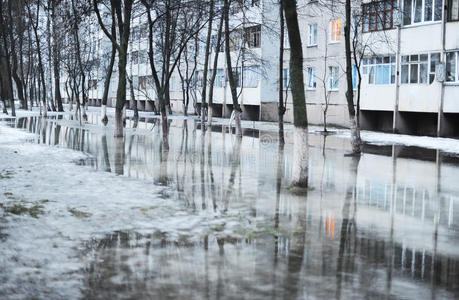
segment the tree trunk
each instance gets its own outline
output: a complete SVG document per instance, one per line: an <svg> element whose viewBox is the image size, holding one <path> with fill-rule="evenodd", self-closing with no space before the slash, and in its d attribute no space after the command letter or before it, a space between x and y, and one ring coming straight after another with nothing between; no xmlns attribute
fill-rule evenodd
<svg viewBox="0 0 459 300"><path fill-rule="evenodd" d="M308 133L307 128L296 126L294 126L294 132L293 130L294 138L293 152L292 175L292 185L295 186L304 188L308 186Z"/></svg>
<svg viewBox="0 0 459 300"><path fill-rule="evenodd" d="M229 17L229 9L231 0L224 0L224 11L225 17L224 15L225 27L225 51L227 67L228 76L233 105L233 113L236 129L236 134L238 137L242 137L241 118L242 111L240 106L238 102L238 97L236 87L236 85L233 74L230 49L230 40Z"/></svg>
<svg viewBox="0 0 459 300"><path fill-rule="evenodd" d="M293 101L294 127L294 160L292 172L292 185L300 187L308 187L308 127L306 107L303 73L303 58L302 45L298 22L295 0L282 0L284 9L285 19L287 26L290 45L290 82Z"/></svg>
<svg viewBox="0 0 459 300"><path fill-rule="evenodd" d="M47 38L48 58L48 71L49 75L48 80L49 78L48 83L50 90L50 101L51 109L52 111L56 111L56 107L55 107L53 94L52 87L52 74L51 70L53 69L52 64L52 57L51 34L51 19L49 9L50 4L50 0L48 0L47 24Z"/></svg>
<svg viewBox="0 0 459 300"><path fill-rule="evenodd" d="M290 45L290 82L293 101L294 124L295 126L307 128L308 125L307 118L303 70L303 60L302 43L299 28L296 7L296 0L283 0L285 19L287 26Z"/></svg>
<svg viewBox="0 0 459 300"><path fill-rule="evenodd" d="M284 87L283 86L283 69L284 47L284 37L285 39L284 33L285 29L284 28L283 5L282 0L280 0L279 5L280 29L279 52L279 90L278 109L278 113L279 135L279 146L281 147L285 144L284 131L284 121L283 119L286 109L284 106L283 91Z"/></svg>
<svg viewBox="0 0 459 300"><path fill-rule="evenodd" d="M53 40L53 62L54 78L55 90L54 94L57 105L57 109L60 113L64 111L62 103L62 98L60 90L60 56L59 47L58 40L59 42L58 29L57 18L55 10L56 8L56 0L52 0L52 12L51 20L52 18Z"/></svg>
<svg viewBox="0 0 459 300"><path fill-rule="evenodd" d="M351 0L346 0L345 10L346 12L346 24L344 28L345 38L346 69L346 76L347 86L346 97L347 103L350 122L351 139L352 151L356 155L361 153L361 146L360 129L357 123L356 116L356 112L354 106L353 96L352 69L352 63L351 40L350 32L351 24Z"/></svg>
<svg viewBox="0 0 459 300"><path fill-rule="evenodd" d="M6 92L3 91L3 96L7 95L10 103L12 116L15 116L15 112L14 99L11 71L10 58L10 53L8 47L8 41L6 29L7 24L5 24L4 16L3 11L3 1L0 1L0 28L2 37L3 47L3 57L4 68L6 65L6 75L4 72L4 77L5 81L3 82L2 87ZM11 31L11 28L7 29Z"/></svg>
<svg viewBox="0 0 459 300"><path fill-rule="evenodd" d="M18 71L18 62L16 50L15 40L13 36L14 34L13 19L12 10L13 10L11 1L8 1L8 6L7 4L8 9L9 23L10 27L8 31L9 33L9 38L11 50L11 60L12 64L11 67L11 75L15 82L21 106L21 108L25 108L26 106L24 103L23 85L21 80L17 73ZM15 22L20 23L20 19ZM18 35L22 35L20 32Z"/></svg>
<svg viewBox="0 0 459 300"><path fill-rule="evenodd" d="M202 84L201 105L201 130L203 134L205 131L205 119L207 108L206 98L207 96L207 84L208 68L210 52L210 46L212 31L212 22L214 15L214 0L210 0L209 6L210 4L209 19L208 28L206 41L204 65L203 74Z"/></svg>
<svg viewBox="0 0 459 300"><path fill-rule="evenodd" d="M216 46L213 65L213 69L209 85L210 85L209 89L208 114L208 123L209 127L212 123L213 105L213 96L214 84L217 70L219 53L220 52L222 32L224 20L224 13L221 13L220 24L218 30L217 37Z"/></svg>
<svg viewBox="0 0 459 300"><path fill-rule="evenodd" d="M106 108L108 97L109 90L110 86L110 83L114 65L116 52L116 47L112 42L112 48L111 53L110 60L105 78L104 85L104 89L102 98L101 113L101 118L102 122L106 125L108 121L108 119L106 113ZM112 14L112 23L111 30L112 36L116 36L116 25L114 16Z"/></svg>

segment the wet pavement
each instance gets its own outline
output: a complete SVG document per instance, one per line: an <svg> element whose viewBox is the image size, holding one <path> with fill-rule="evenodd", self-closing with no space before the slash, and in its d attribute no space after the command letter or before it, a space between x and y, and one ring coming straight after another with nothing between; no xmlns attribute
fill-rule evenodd
<svg viewBox="0 0 459 300"><path fill-rule="evenodd" d="M245 129L241 142L225 126L217 125L203 133L197 119L170 119L168 145L164 144L158 119L142 117L136 126L128 120L125 138L113 138L111 129L101 125L97 114L91 113L87 122L82 127L68 115L51 117L46 120L36 117L26 117L8 121L8 125L33 133L28 142L79 151L87 154L73 162L97 172L108 172L130 180L148 182L155 187L155 197L179 207L183 213L169 229L152 226L160 217L161 207L154 206L139 208L144 221L142 226L120 226L79 241L76 257L79 267L74 273L80 284L81 298L96 299L322 299L459 299L459 160L455 155L434 150L396 145L365 145L361 158L345 156L350 150L349 140L336 136L309 135L309 190L298 193L289 189L293 147L289 133L284 150L279 150L275 132ZM205 215L207 222L192 222L192 217ZM1 223L1 227L14 227L9 220ZM0 230L0 241L9 237ZM52 290L46 298L56 298Z"/></svg>

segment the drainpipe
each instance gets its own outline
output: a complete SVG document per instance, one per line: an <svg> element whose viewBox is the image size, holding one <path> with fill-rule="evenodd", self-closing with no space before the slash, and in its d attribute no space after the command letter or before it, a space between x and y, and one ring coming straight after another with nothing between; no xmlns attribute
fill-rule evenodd
<svg viewBox="0 0 459 300"><path fill-rule="evenodd" d="M397 39L396 62L396 67L395 82L396 86L395 95L395 99L393 117L393 133L398 133L398 127L399 101L400 79L400 71L401 59L400 55L401 43L401 36L402 16L400 11L399 16L399 22L397 25ZM399 0L398 7L401 8L400 4L401 4Z"/></svg>
<svg viewBox="0 0 459 300"><path fill-rule="evenodd" d="M446 4L444 4L442 12L442 23L441 34L442 42L441 61L442 63L446 63L445 42L446 44L446 17L447 17L446 13L445 13L447 9ZM443 108L444 98L445 84L443 80L441 83L441 87L440 100L437 118L437 136L441 136L442 132L442 128Z"/></svg>

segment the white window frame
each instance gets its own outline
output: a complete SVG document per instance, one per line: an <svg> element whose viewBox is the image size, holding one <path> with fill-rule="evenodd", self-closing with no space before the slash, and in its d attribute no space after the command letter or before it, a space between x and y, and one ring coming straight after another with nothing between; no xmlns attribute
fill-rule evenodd
<svg viewBox="0 0 459 300"><path fill-rule="evenodd" d="M328 69L328 75L327 82L328 90L331 91L338 91L339 89L339 67L337 66L329 66ZM334 84L332 83L336 83L336 87Z"/></svg>
<svg viewBox="0 0 459 300"><path fill-rule="evenodd" d="M448 53L454 53L455 57L455 80L453 81L446 81L447 78L446 73L446 67L445 70L445 84L451 85L455 85L459 84L459 73L458 75L459 66L458 62L459 56L459 51L449 51L445 53L445 61L447 66L447 64L446 57Z"/></svg>
<svg viewBox="0 0 459 300"><path fill-rule="evenodd" d="M314 67L307 67L307 90L316 90L317 84L316 72L316 68Z"/></svg>
<svg viewBox="0 0 459 300"><path fill-rule="evenodd" d="M420 85L429 84L430 76L430 55L427 53L416 53L418 54L402 55L401 54L400 63L400 84L405 85ZM427 75L426 82L420 82L421 76L421 65L424 65L427 64ZM417 65L417 82L411 82L411 69L413 65ZM403 66L407 66L406 65L408 66L408 82L402 82L402 74ZM411 61L411 56L418 56L418 60L414 62ZM427 55L427 61L421 61L421 55ZM403 57L408 57L409 61L407 62L403 62Z"/></svg>
<svg viewBox="0 0 459 300"><path fill-rule="evenodd" d="M368 79L367 83L370 85L390 85L395 84L396 64L396 59L395 55L386 55L382 56L378 56L364 57L362 64L362 74L367 75ZM373 68L374 72L375 79L376 77L376 68L379 66L389 66L389 72L388 83L376 83L376 79L374 82L370 82L370 73ZM383 62L387 57L390 62ZM394 75L394 80L392 83L392 75ZM381 62L376 61L381 58Z"/></svg>
<svg viewBox="0 0 459 300"><path fill-rule="evenodd" d="M404 6L406 1L402 0L400 5L402 8L401 12L402 14L402 22L401 22L403 27L416 26L422 24L437 23L441 23L443 18L445 17L444 14L444 8L443 10L445 0L432 0L432 19L430 20L425 21L424 19L425 15L425 4L426 0L411 0L410 24L404 24L405 15L404 17L403 15L405 10ZM419 22L415 22L415 17L416 1L421 1L422 3L421 16L421 21ZM435 13L436 3L437 1L441 1L442 2L441 17L439 20L435 20Z"/></svg>
<svg viewBox="0 0 459 300"><path fill-rule="evenodd" d="M306 45L310 47L319 45L318 44L318 27L317 23L313 24L309 24L308 27L309 32L308 39L308 45Z"/></svg>

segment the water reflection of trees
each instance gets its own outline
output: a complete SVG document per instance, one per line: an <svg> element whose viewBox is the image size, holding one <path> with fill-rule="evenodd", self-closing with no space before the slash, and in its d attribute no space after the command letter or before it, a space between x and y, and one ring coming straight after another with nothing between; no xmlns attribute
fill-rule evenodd
<svg viewBox="0 0 459 300"><path fill-rule="evenodd" d="M225 211L243 207L241 214L254 223L258 216L271 218L275 234L253 238L212 236L200 237L188 242L175 238L167 238L154 234L150 236L133 233L115 233L96 241L90 248L94 257L84 254L90 261L87 273L88 286L94 289L106 289L128 293L139 289L154 295L170 295L157 269L167 272L175 270L167 262L172 259L191 268L205 267L205 277L187 278L188 272L178 274L178 281L205 295L224 297L233 291L226 285L230 281L241 290L272 297L300 297L306 292L317 293L319 288L312 287L313 276L330 281L325 283L327 296L344 298L356 291L365 291L369 297L399 292L400 285L395 284L400 280L433 291L446 291L459 293L459 260L450 251L445 253L445 243L437 249L437 239L432 247L420 248L396 238L397 224L393 219L399 215L421 222L430 222L436 226L431 234L437 237L439 230L455 230L457 225L454 212L458 210L456 196L424 187L411 185L396 176L397 157L392 157L393 167L391 176L377 179L357 172L359 162L351 158L336 158L338 154L325 149L310 148L311 158L310 190L306 196L292 196L285 189L290 161L283 151L245 144L249 138L235 141L223 126L217 131L208 130L206 135L197 135L194 121L177 121L169 126L168 148L164 146L159 130L154 130L148 135L139 135L128 131L125 138L115 139L106 133L65 125L52 119L20 118L16 125L36 134L36 142L62 146L92 154L94 159L83 162L101 170L147 179L167 186L175 198L194 212L198 210ZM390 220L389 227L376 229L359 220L355 215L376 212ZM347 180L343 185L338 178L342 171L335 160L345 160ZM242 263L234 257L237 251L249 255ZM270 287L261 292L255 289L256 284ZM132 256L137 256L145 261L131 261ZM115 274L124 274L116 280L110 280ZM137 130L146 127L140 120ZM160 282L158 290L150 282ZM337 201L336 209L329 203ZM318 200L321 208L314 210ZM251 275L250 279L243 276L244 272ZM182 253L177 258L171 253ZM157 249L166 249L165 253Z"/></svg>

